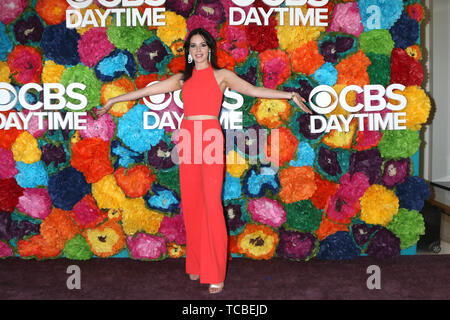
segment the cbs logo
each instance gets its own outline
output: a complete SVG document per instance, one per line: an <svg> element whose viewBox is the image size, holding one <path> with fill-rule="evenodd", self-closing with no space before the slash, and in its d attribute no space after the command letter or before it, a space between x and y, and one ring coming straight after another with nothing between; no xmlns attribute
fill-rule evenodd
<svg viewBox="0 0 450 320"><path fill-rule="evenodd" d="M380 85L366 85L362 88L356 85L351 85L344 88L339 95L332 87L325 85L319 85L312 90L309 97L309 103L311 108L318 114L328 114L334 111L338 105L338 103L347 111L353 113L358 112L364 108L365 112L376 111L380 111L386 108L392 111L398 111L404 109L407 104L407 100L405 96L394 92L394 90L398 90L402 92L405 90L405 86L398 84L392 84L386 88ZM346 98L350 91L355 91L357 94L364 93L364 104L359 103L355 106L348 105ZM386 102L385 96L391 101L398 101L398 104L393 104L390 102Z"/></svg>
<svg viewBox="0 0 450 320"><path fill-rule="evenodd" d="M164 4L166 0L108 0L97 0L100 4L108 8L116 7L121 4L125 7L138 7L144 4L144 3L150 6L159 6ZM93 0L66 0L68 4L72 7L76 9L83 9L88 7L92 4Z"/></svg>

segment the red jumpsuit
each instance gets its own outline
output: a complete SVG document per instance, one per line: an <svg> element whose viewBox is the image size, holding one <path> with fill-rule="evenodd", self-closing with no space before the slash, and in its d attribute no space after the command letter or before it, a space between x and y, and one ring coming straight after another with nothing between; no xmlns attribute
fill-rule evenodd
<svg viewBox="0 0 450 320"><path fill-rule="evenodd" d="M179 166L181 201L186 232L186 270L188 274L200 275L200 283L222 283L225 279L227 257L228 237L221 198L224 175L225 162L224 153L224 139L219 121L215 119L197 120L190 120L183 118L179 129L186 129L190 134L190 144L191 148L190 163L186 163L181 160ZM182 93L184 112L184 116L201 115L210 115L219 116L223 95L216 80L210 64L206 69L196 70L194 66L192 77L184 83ZM213 142L219 144L221 152L219 156L221 160L216 163L206 162L202 155L206 146ZM204 132L212 127L216 135L211 140L203 137ZM185 150L180 150L179 157L184 157ZM195 153L195 147L202 152ZM185 138L180 134L180 142ZM199 148L200 141L202 146Z"/></svg>

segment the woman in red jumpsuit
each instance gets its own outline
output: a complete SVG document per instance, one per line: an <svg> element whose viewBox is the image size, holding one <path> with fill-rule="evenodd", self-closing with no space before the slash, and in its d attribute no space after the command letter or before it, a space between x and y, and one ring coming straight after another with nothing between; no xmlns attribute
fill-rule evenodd
<svg viewBox="0 0 450 320"><path fill-rule="evenodd" d="M182 89L184 114L180 127L180 140L178 144L188 145L191 149L181 148L179 156L180 160L179 167L181 199L186 231L186 271L192 280L200 279L200 283L209 283L209 293L217 293L223 290L226 271L227 257L227 243L228 237L221 199L225 163L224 158L224 140L218 117L222 103L223 93L227 87L248 96L270 99L291 99L305 112L312 113L304 104L304 100L297 92L288 92L260 87L256 87L242 79L233 72L226 69L220 69L216 62L216 44L214 39L205 29L199 28L190 32L184 44L186 65L185 71L153 85L145 88L110 99L102 108L95 110L99 117L109 110L115 103L140 99L142 97L171 92ZM222 152L210 159L204 151L208 144L200 143L208 131L214 138L214 143Z"/></svg>

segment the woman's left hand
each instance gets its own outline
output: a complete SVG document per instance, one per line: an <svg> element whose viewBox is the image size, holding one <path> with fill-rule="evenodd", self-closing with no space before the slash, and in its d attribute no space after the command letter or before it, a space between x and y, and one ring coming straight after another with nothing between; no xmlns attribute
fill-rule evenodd
<svg viewBox="0 0 450 320"><path fill-rule="evenodd" d="M304 111L307 113L312 114L312 112L304 103L306 100L302 97L296 92L294 92L294 95L292 101L296 104Z"/></svg>

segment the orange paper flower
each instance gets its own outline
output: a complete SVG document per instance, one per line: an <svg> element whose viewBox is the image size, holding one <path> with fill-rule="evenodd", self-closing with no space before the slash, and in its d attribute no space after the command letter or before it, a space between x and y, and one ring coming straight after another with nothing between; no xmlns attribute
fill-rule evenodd
<svg viewBox="0 0 450 320"><path fill-rule="evenodd" d="M348 227L346 225L334 223L323 215L323 219L318 229L316 230L316 234L319 240L321 241L323 240L330 235L331 235L339 231L349 231Z"/></svg>
<svg viewBox="0 0 450 320"><path fill-rule="evenodd" d="M261 260L263 259L268 260L272 258L279 240L278 236L271 228L264 225L247 224L244 230L238 237L237 243L239 253L244 254L250 258Z"/></svg>
<svg viewBox="0 0 450 320"><path fill-rule="evenodd" d="M339 186L339 185L327 180L323 179L322 179L320 175L316 173L315 176L315 183L317 188L315 192L311 198L311 200L314 206L319 209L324 209L328 201L329 197L335 194Z"/></svg>
<svg viewBox="0 0 450 320"><path fill-rule="evenodd" d="M43 20L49 25L56 25L66 20L66 11L69 6L66 0L38 0L36 7L36 11Z"/></svg>
<svg viewBox="0 0 450 320"><path fill-rule="evenodd" d="M152 174L151 170L147 167L143 165L138 165L134 167L129 169L121 167L114 172L115 177L118 185L122 188L126 195L132 198L136 198L141 197L145 195L149 189L152 183L156 180L156 176Z"/></svg>
<svg viewBox="0 0 450 320"><path fill-rule="evenodd" d="M52 258L56 257L60 254L62 249L57 248L51 245L44 239L42 235L35 235L27 240L22 240L18 241L17 247L19 252L20 257L24 258L25 257L34 257L38 259Z"/></svg>
<svg viewBox="0 0 450 320"><path fill-rule="evenodd" d="M368 66L372 64L370 60L361 49L357 53L343 60L335 66L338 72L338 77L337 84L354 85L362 86L370 84L370 80L367 71Z"/></svg>
<svg viewBox="0 0 450 320"><path fill-rule="evenodd" d="M302 167L289 167L286 169L282 169L279 174L279 178L281 186L281 189L279 193L280 199L285 203L293 203L301 200L305 200L310 198L315 192L317 188L315 181L315 174L313 168L308 166L304 166Z"/></svg>
<svg viewBox="0 0 450 320"><path fill-rule="evenodd" d="M271 162L280 167L284 165L285 162L290 161L293 157L295 153L299 143L297 139L288 128L284 127L280 127L271 131L270 135L268 137L267 142L265 146L266 161L267 159ZM276 141L278 136L278 142Z"/></svg>
<svg viewBox="0 0 450 320"><path fill-rule="evenodd" d="M58 208L54 208L51 212L43 221L40 226L40 231L42 236L47 243L56 250L62 250L68 240L72 239L79 231L76 225L71 219L68 212Z"/></svg>
<svg viewBox="0 0 450 320"><path fill-rule="evenodd" d="M117 223L113 221L107 221L107 222L94 229L86 229L83 233L83 235L87 241L91 249L94 254L100 257L108 257L119 253L125 244L125 236L121 226Z"/></svg>
<svg viewBox="0 0 450 320"><path fill-rule="evenodd" d="M319 53L318 45L316 41L310 41L302 46L297 48L292 52L290 56L292 63L294 71L298 73L302 73L310 75L316 72L325 62L324 57Z"/></svg>
<svg viewBox="0 0 450 320"><path fill-rule="evenodd" d="M101 91L101 103L104 104L110 99L115 97L135 90L135 86L131 81L126 78L121 78L114 81L103 85ZM110 114L114 116L119 117L128 112L134 105L136 101L127 101L125 102L121 102L114 104L112 108L109 111Z"/></svg>

